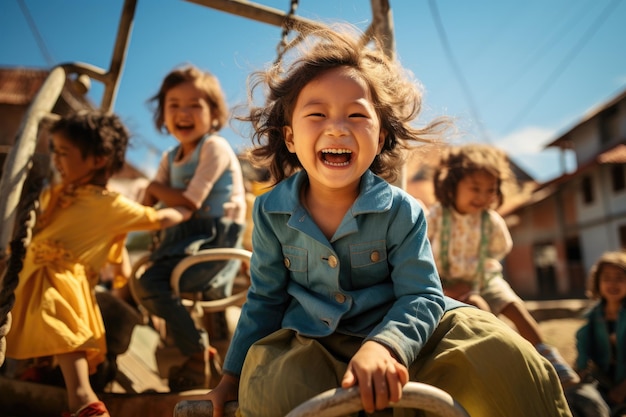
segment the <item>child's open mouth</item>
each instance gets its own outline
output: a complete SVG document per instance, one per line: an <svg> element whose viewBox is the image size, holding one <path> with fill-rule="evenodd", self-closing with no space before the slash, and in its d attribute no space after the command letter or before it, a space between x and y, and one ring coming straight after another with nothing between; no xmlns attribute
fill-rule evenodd
<svg viewBox="0 0 626 417"><path fill-rule="evenodd" d="M320 158L324 164L340 167L349 165L350 161L351 161L352 151L347 149L325 149L320 152Z"/></svg>
<svg viewBox="0 0 626 417"><path fill-rule="evenodd" d="M194 126L192 125L176 125L176 129L180 131L189 131L193 130Z"/></svg>

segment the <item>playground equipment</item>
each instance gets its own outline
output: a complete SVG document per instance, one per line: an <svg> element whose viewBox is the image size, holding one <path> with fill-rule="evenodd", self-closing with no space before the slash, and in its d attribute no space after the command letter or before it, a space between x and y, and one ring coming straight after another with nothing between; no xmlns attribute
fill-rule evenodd
<svg viewBox="0 0 626 417"><path fill-rule="evenodd" d="M401 400L393 405L393 408L406 408L427 411L442 417L469 417L466 411L450 395L435 387L423 383L409 382L404 386ZM322 393L305 402L292 410L286 417L338 417L363 410L357 386L349 389L336 388ZM185 400L178 403L174 411L174 417L203 417L212 416L212 406L210 402L198 400ZM225 417L235 416L236 402L226 403L225 412Z"/></svg>
<svg viewBox="0 0 626 417"><path fill-rule="evenodd" d="M40 126L43 121L52 120L61 116L52 112L66 83L74 83L86 92L92 80L103 83L104 89L99 109L106 112L112 111L124 65L136 8L137 0L125 0L117 30L117 36L109 68L104 69L80 62L69 62L53 67L24 117L14 144L7 155L0 180L0 214L1 218L0 239L0 367L5 361L5 337L11 326L10 312L13 304L13 292L17 285L24 249L28 245L34 224L36 200L40 190L37 184L29 184L29 175ZM290 0L290 9L287 13L245 0L186 0L197 4L283 28L283 37L277 48L277 60L297 41L298 37L288 43L289 32L297 25L303 31L319 27L320 23L299 17L295 13L299 0ZM123 395L104 398L110 411L116 410L118 415L132 415L123 405L124 402L149 415L150 404L162 404L159 415L171 416L172 404L176 404L175 417L188 417L199 415L211 415L211 404L205 401L193 401L176 394L156 400L152 394L145 394L143 404L141 394ZM443 391L423 384L408 383L403 392L403 399L395 406L422 409L438 413L442 416L457 417L467 416L462 407ZM337 416L359 410L360 403L356 389L335 389L313 398L291 412L288 416ZM388 0L371 0L372 24L365 33L364 45L375 35L384 40L385 52L390 56L395 55L390 6ZM38 405L52 415L58 415L63 404L59 399L58 386L47 389L30 384L14 384L10 381L1 381L6 398L21 394L30 399L34 394L44 403ZM186 268L199 262L218 260L236 260L249 263L251 252L240 249L210 249L186 258L175 269L170 283L177 292L181 274ZM190 308L206 314L222 313L227 307L241 305L245 300L245 291L239 291L222 300L204 301L193 295L180 294ZM140 275L140 269L145 266L142 260L134 265L133 277ZM227 415L233 415L237 403L230 403L227 408ZM43 415L36 411L31 410L31 415Z"/></svg>

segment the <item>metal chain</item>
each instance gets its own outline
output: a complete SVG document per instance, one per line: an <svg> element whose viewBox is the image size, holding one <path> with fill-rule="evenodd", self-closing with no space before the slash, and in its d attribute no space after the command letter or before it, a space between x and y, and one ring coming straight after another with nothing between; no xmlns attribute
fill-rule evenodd
<svg viewBox="0 0 626 417"><path fill-rule="evenodd" d="M285 17L283 25L281 40L277 46L276 50L277 52L277 57L274 64L280 63L284 54L285 54L288 49L288 38L291 28L292 24L291 19L294 16L297 9L299 0L290 0L290 7L289 11Z"/></svg>

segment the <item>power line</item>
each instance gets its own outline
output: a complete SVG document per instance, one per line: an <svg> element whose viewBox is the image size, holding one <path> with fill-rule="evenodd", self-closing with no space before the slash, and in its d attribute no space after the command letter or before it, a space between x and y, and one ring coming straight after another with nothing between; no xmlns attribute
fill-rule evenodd
<svg viewBox="0 0 626 417"><path fill-rule="evenodd" d="M41 52L48 66L52 67L55 62L47 48L43 38L40 33L35 22L26 5L24 0L17 0L19 6L36 41Z"/></svg>
<svg viewBox="0 0 626 417"><path fill-rule="evenodd" d="M491 143L490 137L485 129L476 104L468 84L455 58L450 45L437 8L436 0L429 0L429 8L445 53L458 80L469 106L472 115L484 139L487 143Z"/></svg>
<svg viewBox="0 0 626 417"><path fill-rule="evenodd" d="M470 52L465 52L466 56L471 58L471 62L475 62L481 59L481 56L496 44L502 42L506 33L514 29L514 25L528 10L528 6L527 2L517 2L514 4L507 3L505 11L506 15L492 22L494 25L489 32L483 35L481 39L476 40Z"/></svg>
<svg viewBox="0 0 626 417"><path fill-rule="evenodd" d="M34 20L24 0L17 0L18 3L31 31L46 62L51 68L55 63L55 62L47 47L43 38L40 33ZM158 155L163 151L151 143L141 136L133 136L132 140L134 144L137 144L146 148L150 153ZM70 99L72 97L65 97L65 93L63 98Z"/></svg>
<svg viewBox="0 0 626 417"><path fill-rule="evenodd" d="M505 131L510 131L530 112L537 103L546 93L549 88L563 72L598 30L611 13L614 8L620 3L620 0L612 0L604 9L578 41L570 50L568 54L563 58L559 64L519 113L512 119Z"/></svg>
<svg viewBox="0 0 626 417"><path fill-rule="evenodd" d="M573 28L575 23L581 20L588 12L585 5L584 5L573 18L562 20L560 27L548 37L544 41L540 46L517 67L517 71L511 74L506 81L499 87L494 90L486 101L492 103L497 100L497 97L504 97L503 93L506 89L510 89L518 81L535 65L541 60L549 50ZM568 3L565 12L573 10ZM495 94L496 98L493 97Z"/></svg>

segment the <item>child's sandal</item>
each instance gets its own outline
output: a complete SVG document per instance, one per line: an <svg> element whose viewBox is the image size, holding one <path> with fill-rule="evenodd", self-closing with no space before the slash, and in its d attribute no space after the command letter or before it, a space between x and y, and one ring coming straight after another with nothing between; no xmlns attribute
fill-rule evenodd
<svg viewBox="0 0 626 417"><path fill-rule="evenodd" d="M62 417L111 417L106 407L103 402L99 401L88 404L83 407L76 412L72 414L67 412L62 414Z"/></svg>

